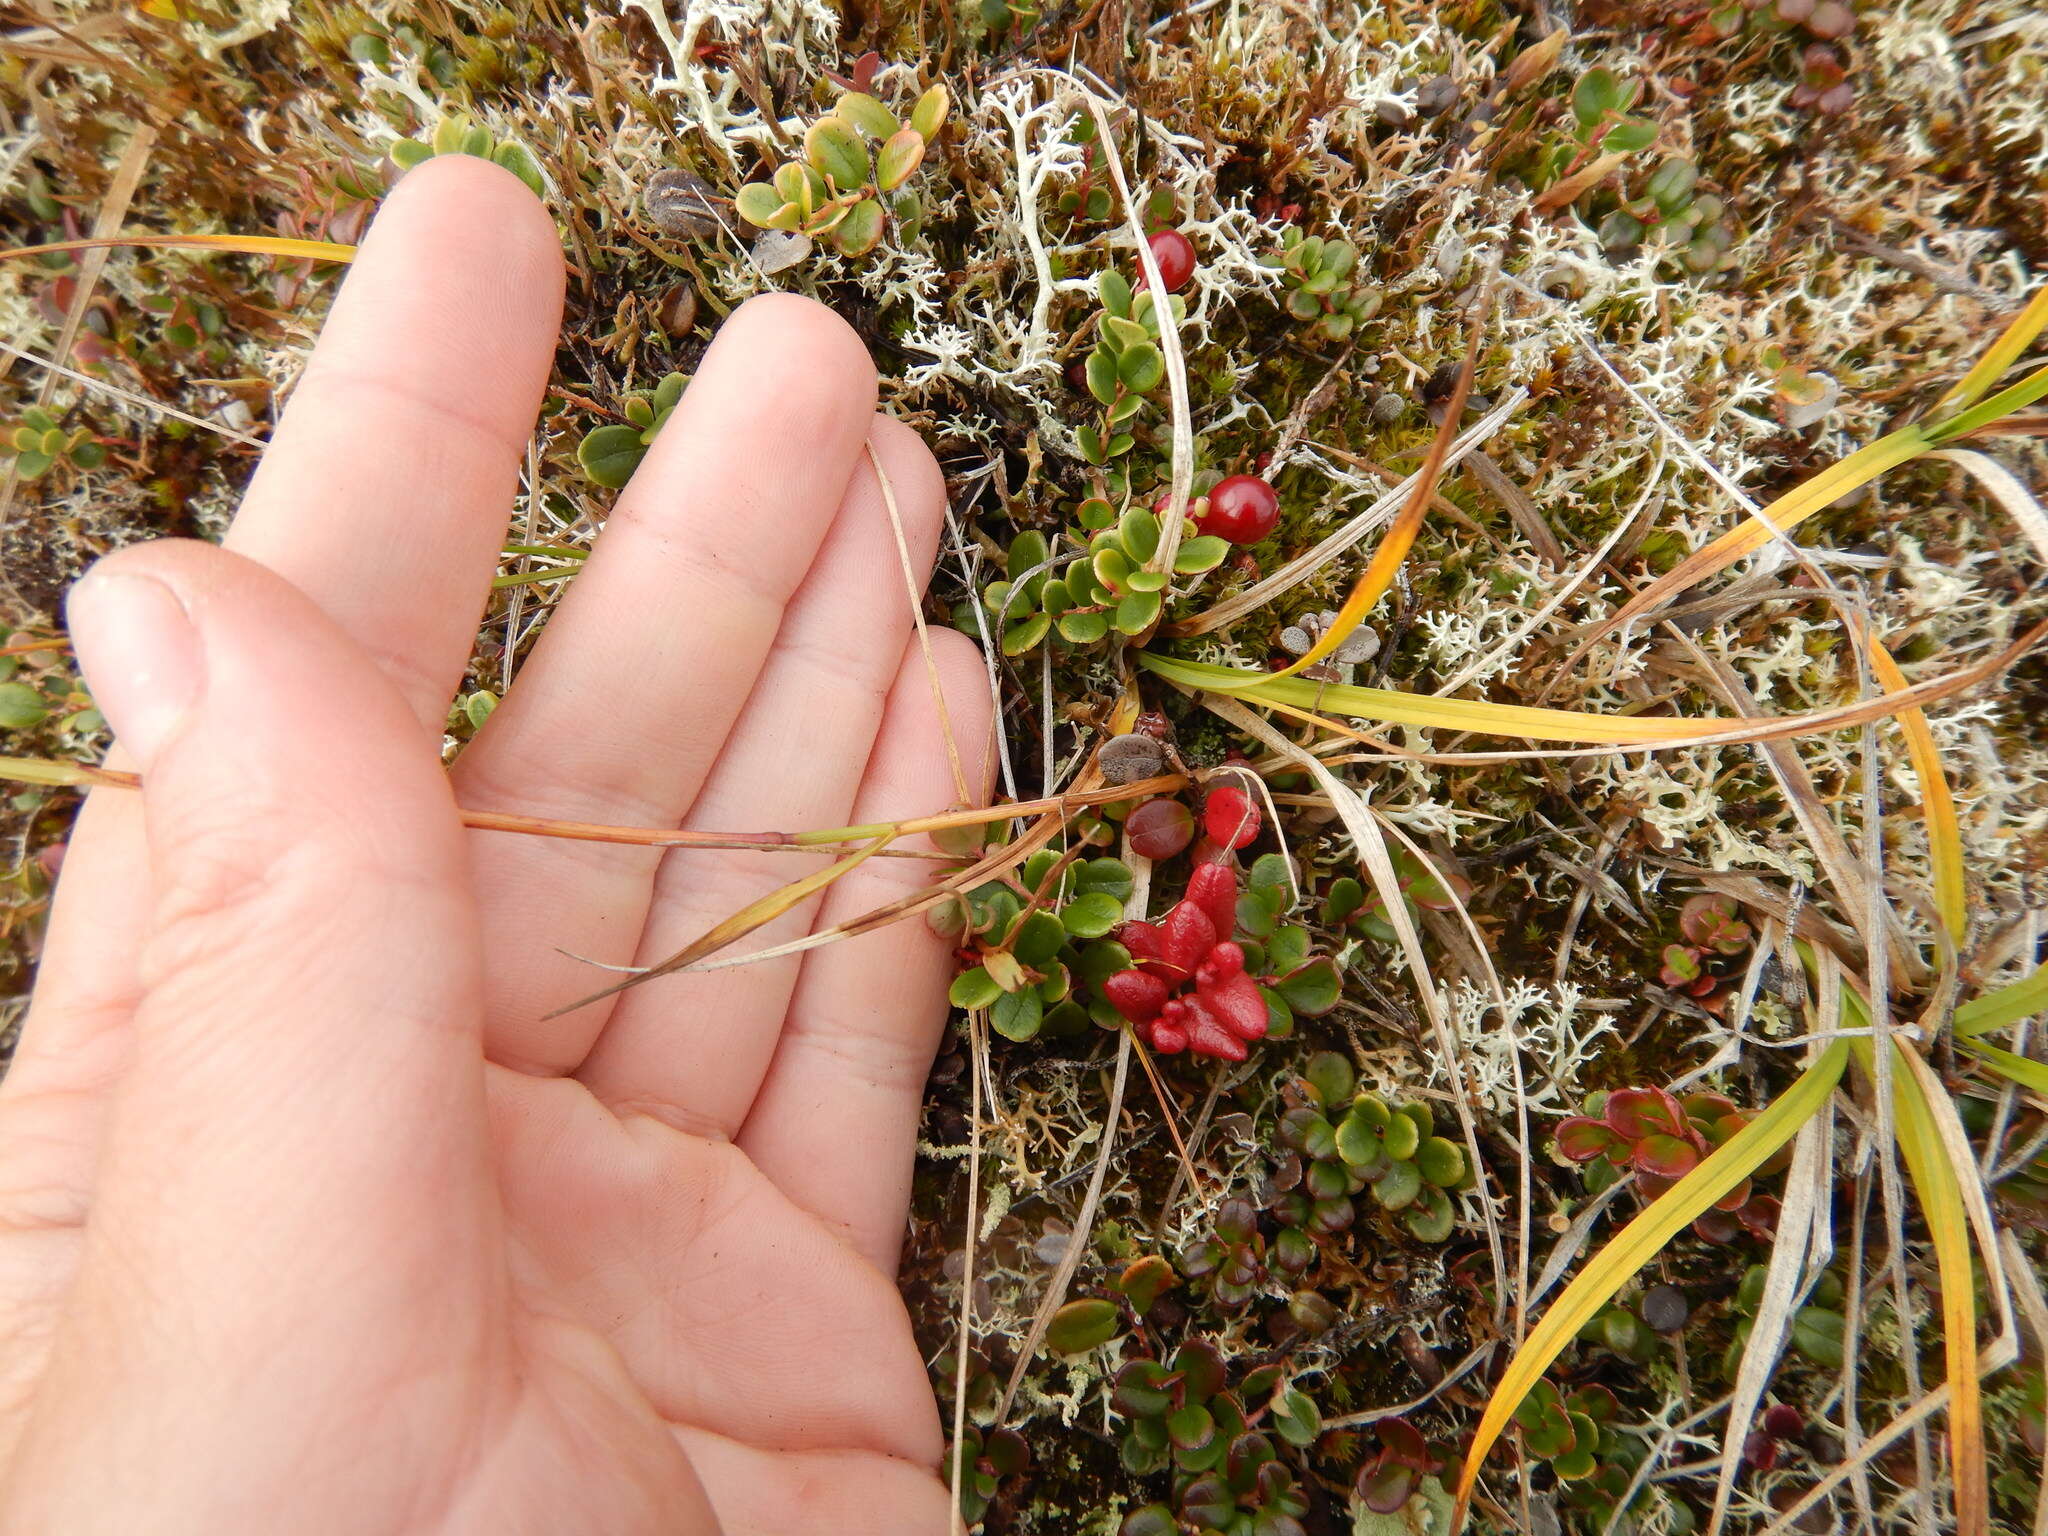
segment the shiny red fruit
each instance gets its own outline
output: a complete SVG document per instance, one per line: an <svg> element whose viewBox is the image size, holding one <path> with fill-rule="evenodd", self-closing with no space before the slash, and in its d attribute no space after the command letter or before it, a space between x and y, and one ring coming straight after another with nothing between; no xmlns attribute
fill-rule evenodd
<svg viewBox="0 0 2048 1536"><path fill-rule="evenodd" d="M1279 515L1279 501L1275 489L1263 479L1248 475L1236 475L1221 481L1208 493L1208 508L1199 525L1204 533L1219 536L1237 545L1252 545L1266 538L1276 526Z"/></svg>
<svg viewBox="0 0 2048 1536"><path fill-rule="evenodd" d="M1178 230L1168 229L1153 235L1148 241L1166 292L1180 291L1191 280L1197 263L1196 251L1189 238ZM1146 284L1141 264L1137 286L1141 288Z"/></svg>
<svg viewBox="0 0 2048 1536"><path fill-rule="evenodd" d="M1262 819L1259 808L1246 791L1233 785L1225 785L1211 791L1204 804L1204 828L1210 838L1223 847L1241 849L1249 845L1259 834Z"/></svg>

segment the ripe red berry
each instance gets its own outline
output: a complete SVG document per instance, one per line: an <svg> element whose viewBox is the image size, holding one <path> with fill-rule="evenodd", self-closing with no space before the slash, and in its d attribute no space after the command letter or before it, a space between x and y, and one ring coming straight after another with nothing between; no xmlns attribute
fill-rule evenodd
<svg viewBox="0 0 2048 1536"><path fill-rule="evenodd" d="M1220 482L1209 492L1207 510L1201 521L1202 532L1219 536L1237 545L1255 544L1267 537L1278 523L1279 501L1275 489L1263 479L1248 475L1234 475Z"/></svg>
<svg viewBox="0 0 2048 1536"><path fill-rule="evenodd" d="M1194 834L1194 816L1179 800L1160 798L1146 801L1132 810L1125 822L1132 851L1155 861L1173 857L1187 847Z"/></svg>
<svg viewBox="0 0 2048 1536"><path fill-rule="evenodd" d="M1188 237L1176 229L1168 229L1151 236L1148 242L1166 291L1173 292L1180 290L1191 280L1197 263L1196 251ZM1136 287L1145 287L1145 278L1141 263Z"/></svg>
<svg viewBox="0 0 2048 1536"><path fill-rule="evenodd" d="M1259 834L1262 818L1258 806L1244 789L1233 785L1223 785L1211 791L1204 805L1204 827L1209 837L1221 846L1235 850L1248 846Z"/></svg>

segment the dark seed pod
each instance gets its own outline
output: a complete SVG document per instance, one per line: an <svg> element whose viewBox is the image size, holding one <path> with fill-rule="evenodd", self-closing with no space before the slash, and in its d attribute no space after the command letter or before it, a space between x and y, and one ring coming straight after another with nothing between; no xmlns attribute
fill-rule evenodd
<svg viewBox="0 0 2048 1536"><path fill-rule="evenodd" d="M699 240L713 238L722 226L713 206L714 194L709 184L693 173L679 169L668 169L658 173L648 181L643 194L643 207L649 222L665 234Z"/></svg>
<svg viewBox="0 0 2048 1536"><path fill-rule="evenodd" d="M1449 74L1441 74L1424 81L1416 93L1416 108L1423 116L1432 117L1440 115L1456 104L1460 93L1456 82Z"/></svg>
<svg viewBox="0 0 2048 1536"><path fill-rule="evenodd" d="M1098 756L1098 764L1106 780L1113 784L1126 784L1155 776L1163 771L1165 759L1161 744L1149 734L1134 732L1112 738L1101 747Z"/></svg>
<svg viewBox="0 0 2048 1536"><path fill-rule="evenodd" d="M1656 1332L1668 1334L1677 1332L1684 1327L1690 1315L1690 1308L1686 1297L1678 1287L1667 1284L1659 1284L1648 1289L1643 1296L1640 1308L1641 1317Z"/></svg>
<svg viewBox="0 0 2048 1536"><path fill-rule="evenodd" d="M695 326L699 308L698 296L692 284L686 282L675 285L664 294L658 305L658 315L663 328L670 336L681 337L688 334Z"/></svg>

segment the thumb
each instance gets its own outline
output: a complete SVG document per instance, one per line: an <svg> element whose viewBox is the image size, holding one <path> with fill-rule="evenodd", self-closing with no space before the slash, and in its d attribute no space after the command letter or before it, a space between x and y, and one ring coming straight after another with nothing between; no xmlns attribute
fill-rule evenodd
<svg viewBox="0 0 2048 1536"><path fill-rule="evenodd" d="M439 1429L474 1411L470 1377L502 1315L502 1252L486 1170L479 948L457 817L444 778L409 709L371 662L305 597L258 564L200 544L160 543L106 559L73 592L70 632L94 694L142 774L150 909L127 1070L114 1087L79 1267L5 1492L9 1529L105 1529L99 1501L146 1497L166 1513L157 1530L269 1528L248 1510L359 1502L363 1529L395 1528L375 1502L415 1500L441 1476Z"/></svg>
<svg viewBox="0 0 2048 1536"><path fill-rule="evenodd" d="M152 922L141 958L132 1065L117 1091L94 1208L125 1205L123 1179L148 1192L129 1215L144 1228L176 1228L179 1245L208 1241L191 1223L221 1219L277 1237L375 1224L395 1190L481 1176L483 1137L479 944L459 825L445 778L403 701L367 657L309 600L262 566L210 546L166 541L107 558L72 593L71 633L93 694L142 773Z"/></svg>

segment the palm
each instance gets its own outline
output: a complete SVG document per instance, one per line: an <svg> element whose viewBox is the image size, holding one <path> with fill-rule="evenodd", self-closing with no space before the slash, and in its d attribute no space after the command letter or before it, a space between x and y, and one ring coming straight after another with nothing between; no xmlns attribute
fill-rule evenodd
<svg viewBox="0 0 2048 1536"><path fill-rule="evenodd" d="M343 863L382 829L265 824L260 799L225 837L166 847L152 766L149 844L134 800L96 794L73 841L30 1029L6 1087L0 1165L0 1461L49 1469L77 1454L38 1430L119 1324L97 1314L96 1240L234 1299L236 1349L260 1356L245 1382L161 1389L182 1426L173 1465L205 1466L191 1436L240 1446L252 1502L265 1486L253 1446L276 1442L279 1497L333 1495L340 1529L424 1528L671 1530L744 1532L941 1530L938 1421L893 1275L924 1075L944 1011L945 949L916 922L772 963L674 976L549 1019L620 965L655 961L816 862L810 855L650 850L473 832L460 850L419 734L439 738L552 353L560 267L553 231L509 176L453 158L414 171L380 217L228 541L303 591L382 664L359 709L393 714L382 760L337 681L331 720L308 716L304 774L343 773L359 750L427 809L389 833L404 871L393 910L438 881L416 916L358 915L376 966L324 943L325 888L307 893L307 935L272 979L240 968L215 987L261 1017L308 1015L302 1062L253 1064L278 1076L261 1115L194 1118L202 1096L137 1011L169 1006L137 969L153 883L196 859L219 892L182 920L176 954L235 940L238 840L328 839ZM911 432L872 414L873 374L857 341L824 311L786 298L747 309L713 350L504 701L448 775L462 806L571 820L731 831L839 825L940 809L977 784L988 715L978 656L948 633L929 660L911 643L902 557L928 571L944 509L937 467ZM774 942L891 899L929 866L876 859L748 942ZM423 1039L351 1038L363 1009L317 1028L331 996L385 1007L412 977L398 1013L432 1021ZM146 1332L135 1353L175 1376L204 1344ZM128 1085L150 1078L183 1089L138 1112ZM134 1466L168 1454L138 1428Z"/></svg>

